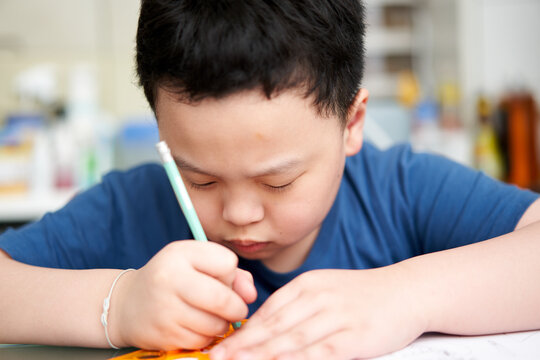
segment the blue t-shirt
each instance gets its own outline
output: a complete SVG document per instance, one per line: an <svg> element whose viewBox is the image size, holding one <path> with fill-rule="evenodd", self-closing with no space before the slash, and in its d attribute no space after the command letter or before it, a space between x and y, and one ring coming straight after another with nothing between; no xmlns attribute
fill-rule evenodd
<svg viewBox="0 0 540 360"><path fill-rule="evenodd" d="M498 182L482 174L439 156L413 153L409 146L401 145L382 151L367 143L358 154L347 159L343 179L334 203L323 223L317 238L305 262L297 269L288 273L276 273L265 267L261 262L240 259L240 266L253 274L258 292L258 300L250 306L250 314L274 291L305 271L324 268L361 269L385 266L418 255L456 247L492 238L512 231L524 212L538 195L532 192ZM142 267L153 255L171 241L192 238L162 166L157 164L146 164L124 172L110 172L100 184L78 195L61 210L46 215L39 221L15 230L9 230L0 236L0 247L17 261L38 266L73 269Z"/></svg>

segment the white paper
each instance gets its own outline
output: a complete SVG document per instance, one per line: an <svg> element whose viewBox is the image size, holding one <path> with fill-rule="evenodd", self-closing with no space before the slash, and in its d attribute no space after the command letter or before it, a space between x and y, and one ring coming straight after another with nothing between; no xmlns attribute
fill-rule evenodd
<svg viewBox="0 0 540 360"><path fill-rule="evenodd" d="M531 331L529 332L522 332L483 336L455 336L439 334L425 334L407 347L399 351L380 357L375 358L378 360L407 360L411 359L418 360L497 360L516 359L525 360L540 359L540 331Z"/></svg>

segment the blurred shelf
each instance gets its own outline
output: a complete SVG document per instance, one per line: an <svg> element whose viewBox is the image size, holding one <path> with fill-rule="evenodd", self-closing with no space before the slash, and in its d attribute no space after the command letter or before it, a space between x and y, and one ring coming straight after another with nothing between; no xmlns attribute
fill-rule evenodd
<svg viewBox="0 0 540 360"><path fill-rule="evenodd" d="M0 195L0 223L5 222L23 222L36 220L42 217L45 213L57 210L64 206L77 193L77 189L68 189L66 190L60 190L42 194L36 194L30 193L24 194Z"/></svg>
<svg viewBox="0 0 540 360"><path fill-rule="evenodd" d="M377 7L388 6L412 6L417 5L419 1L417 0L367 0L366 3L369 6Z"/></svg>
<svg viewBox="0 0 540 360"><path fill-rule="evenodd" d="M414 41L411 29L405 28L397 28L385 29L381 27L372 27L368 32L366 38L366 48L368 56L378 56L392 54L408 54L413 53L418 50L415 48Z"/></svg>
<svg viewBox="0 0 540 360"><path fill-rule="evenodd" d="M384 99L396 97L398 89L398 75L405 72L414 74L418 77L418 72L423 73L423 68L426 58L425 48L429 45L426 35L429 31L426 27L425 15L426 3L415 0L372 0L366 2L368 23L365 40L366 54L366 64L364 84L369 89L372 99L379 98Z"/></svg>
<svg viewBox="0 0 540 360"><path fill-rule="evenodd" d="M398 78L397 74L392 74L380 72L367 73L363 82L363 86L369 90L370 94L374 94L378 98L390 98L395 99L397 95L397 90Z"/></svg>

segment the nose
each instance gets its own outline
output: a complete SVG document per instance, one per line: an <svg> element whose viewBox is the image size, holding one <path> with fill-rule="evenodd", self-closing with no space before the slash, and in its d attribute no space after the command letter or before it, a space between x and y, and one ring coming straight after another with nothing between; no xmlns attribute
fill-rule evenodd
<svg viewBox="0 0 540 360"><path fill-rule="evenodd" d="M222 216L224 220L237 226L246 226L261 221L264 217L264 207L263 205L256 196L252 195L245 191L235 191L235 193L229 193L224 196Z"/></svg>

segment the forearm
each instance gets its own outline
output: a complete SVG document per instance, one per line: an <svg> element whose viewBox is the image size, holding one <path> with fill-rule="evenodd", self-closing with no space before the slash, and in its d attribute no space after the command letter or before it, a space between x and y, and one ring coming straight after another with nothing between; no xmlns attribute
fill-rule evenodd
<svg viewBox="0 0 540 360"><path fill-rule="evenodd" d="M538 258L540 254L540 221L513 232L484 242L413 258L400 263L406 273L412 296L416 297L415 303L427 318L427 331L434 331L457 334L480 334L504 332L540 328L540 262Z"/></svg>
<svg viewBox="0 0 540 360"><path fill-rule="evenodd" d="M0 322L0 343L21 343L84 346L89 347L108 347L100 320L103 299L107 296L111 284L118 270L105 269L93 270L64 270L35 267L19 263L8 258L0 250L0 313L2 314Z"/></svg>

